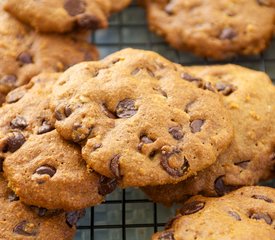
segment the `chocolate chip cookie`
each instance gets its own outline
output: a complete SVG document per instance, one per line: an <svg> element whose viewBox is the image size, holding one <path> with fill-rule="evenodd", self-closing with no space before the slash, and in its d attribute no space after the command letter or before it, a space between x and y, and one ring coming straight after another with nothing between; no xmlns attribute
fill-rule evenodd
<svg viewBox="0 0 275 240"><path fill-rule="evenodd" d="M245 187L235 192L223 197L217 198L208 198L200 196L196 196L187 201L179 211L178 215L168 223L165 231L157 233L152 237L152 240L187 240L232 239L244 240L249 239L253 240L260 239L264 239L275 240L275 189L264 187Z"/></svg>
<svg viewBox="0 0 275 240"><path fill-rule="evenodd" d="M44 208L40 208L31 206L27 206L21 203L16 195L7 187L7 183L0 173L0 202L1 206L0 211L0 239L11 240L24 240L28 239L43 240L47 239L50 240L57 240L55 239L66 240L73 239L76 230L75 226L79 218L83 215L83 211L69 212L66 213L61 211L50 211Z"/></svg>
<svg viewBox="0 0 275 240"><path fill-rule="evenodd" d="M79 146L67 142L58 135L54 128L54 121L53 114L49 109L49 100L53 85L59 74L47 74L46 73L38 76L27 85L12 91L7 97L8 103L3 106L0 110L0 158L2 159L4 172L11 188L20 198L25 204L38 206L50 209L59 209L72 210L79 209L98 204L103 201L103 196L115 189L116 185L116 180L106 178L92 171L87 170L85 161L82 159Z"/></svg>
<svg viewBox="0 0 275 240"><path fill-rule="evenodd" d="M56 32L60 33L69 32L76 29L87 29L94 30L107 27L108 25L108 18L111 12L120 11L129 4L130 0L120 0L122 1L114 0L51 0L43 1L23 0L19 1L15 0L7 0L4 7L6 11L7 11L22 21L30 25L38 31L43 32Z"/></svg>
<svg viewBox="0 0 275 240"><path fill-rule="evenodd" d="M60 78L55 87L53 96L52 107L55 114L57 131L66 139L78 143L83 147L82 154L89 167L109 178L116 178L120 183L122 187L153 185L178 182L213 164L220 152L226 148L232 139L232 130L230 120L218 94L213 93L213 88L210 83L201 82L201 89L185 80L181 72L177 71L177 66L154 52L130 49L126 49L109 56L100 62L88 62L77 65L67 70Z"/></svg>
<svg viewBox="0 0 275 240"><path fill-rule="evenodd" d="M272 37L274 25L274 8L270 7L265 0L245 0L235 1L221 0L217 1L209 0L193 0L189 1L181 0L146 0L149 25L151 30L164 37L167 42L177 49L182 50L189 50L197 55L221 60L231 58L237 55L253 55L258 54L266 48Z"/></svg>
<svg viewBox="0 0 275 240"><path fill-rule="evenodd" d="M228 149L218 157L218 161L207 169L199 173L194 177L180 183L179 184L144 188L145 192L155 201L164 203L168 205L175 201L181 201L193 195L202 194L208 196L212 196L223 195L241 186L257 184L261 180L267 178L275 163L275 120L274 116L275 108L275 88L269 78L265 73L259 72L238 66L234 65L223 65L225 66L193 67L183 67L181 71L196 84L196 81L191 79L210 81L223 98L225 106L230 114L235 131L234 139Z"/></svg>
<svg viewBox="0 0 275 240"><path fill-rule="evenodd" d="M2 6L2 1L0 1L0 56L0 105L5 101L5 97L8 92L17 87L27 83L34 76L44 71L59 72L63 71L67 68L76 63L88 60L93 60L98 58L98 53L95 47L78 38L80 34L59 36L54 34L50 35L38 34L3 11ZM20 4L21 0L16 2Z"/></svg>

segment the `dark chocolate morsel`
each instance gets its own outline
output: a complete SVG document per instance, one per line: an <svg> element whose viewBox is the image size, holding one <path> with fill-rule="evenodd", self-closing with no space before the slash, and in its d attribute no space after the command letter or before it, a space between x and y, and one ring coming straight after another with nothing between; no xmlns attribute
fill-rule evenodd
<svg viewBox="0 0 275 240"><path fill-rule="evenodd" d="M192 201L194 202L185 203L183 207L180 209L180 213L183 215L188 215L193 214L203 209L205 205L205 202L201 201Z"/></svg>

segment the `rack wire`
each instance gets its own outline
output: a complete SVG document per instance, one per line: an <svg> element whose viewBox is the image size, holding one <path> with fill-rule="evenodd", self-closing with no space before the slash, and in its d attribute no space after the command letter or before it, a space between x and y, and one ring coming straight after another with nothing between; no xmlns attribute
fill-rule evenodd
<svg viewBox="0 0 275 240"><path fill-rule="evenodd" d="M142 192L138 189L128 189L124 190L118 189L107 197L107 201L100 205L93 208L87 209L85 217L79 222L76 240L142 240L149 239L154 232L161 230L169 218L175 214L176 206L169 208L150 202ZM149 31L146 20L145 11L135 2L127 9L121 13L114 15L110 21L110 27L105 30L101 30L92 35L92 42L96 44L101 54L101 58L121 49L128 47L143 49L152 50L175 62L185 65L200 65L222 63L228 63L230 62L216 62L194 56L190 53L177 51L168 46L161 38ZM257 70L264 71L272 78L275 84L275 40L273 40L269 48L261 55L250 57L241 57L231 60L230 63L237 64ZM275 187L275 182L271 182L265 184Z"/></svg>

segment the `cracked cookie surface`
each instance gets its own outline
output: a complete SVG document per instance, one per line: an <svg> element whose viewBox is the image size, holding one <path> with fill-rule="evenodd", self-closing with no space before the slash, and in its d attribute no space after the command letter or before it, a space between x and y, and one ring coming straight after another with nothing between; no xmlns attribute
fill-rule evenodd
<svg viewBox="0 0 275 240"><path fill-rule="evenodd" d="M208 198L200 196L196 196L187 201L179 211L178 215L167 224L165 231L154 234L151 240L191 240L195 239L199 240L216 239L235 239L244 240L249 239L253 240L260 239L264 239L275 240L275 189L264 187L244 187L223 197L217 198Z"/></svg>
<svg viewBox="0 0 275 240"><path fill-rule="evenodd" d="M9 91L15 88L28 83L31 78L42 72L61 72L63 71L72 65L87 60L94 60L98 58L98 54L97 50L94 46L87 43L82 38L82 34L68 35L61 36L53 34L48 35L35 33L35 32L25 25L13 18L2 9L2 0L0 3L0 36L1 40L0 47L0 105L5 101L5 97Z"/></svg>
<svg viewBox="0 0 275 240"><path fill-rule="evenodd" d="M92 171L87 170L85 161L81 157L80 147L75 144L66 142L54 129L54 121L53 114L49 108L49 103L53 85L60 74L48 74L44 73L36 77L27 85L21 87L11 92L7 97L8 103L4 104L0 111L0 156L4 171L5 176L9 181L9 185L25 204L43 207L49 209L60 209L71 210L80 209L101 203L105 195L113 190L116 186L116 182L103 177Z"/></svg>
<svg viewBox="0 0 275 240"><path fill-rule="evenodd" d="M180 0L147 0L147 10L149 25L151 30L164 37L167 42L177 49L182 50L189 50L197 55L217 59L226 59L231 58L237 55L253 55L258 54L267 47L272 37L274 25L274 10L267 1L253 0L244 0L234 1L222 0L218 1L208 0L194 0L190 1Z"/></svg>
<svg viewBox="0 0 275 240"><path fill-rule="evenodd" d="M274 121L275 103L275 88L269 78L265 73L259 72L235 65L225 65L223 66L181 67L182 71L196 79L200 79L211 83L223 97L224 104L230 114L235 132L233 140L227 150L218 157L218 161L208 168L203 171L198 173L195 177L174 185L169 185L144 188L148 196L154 201L164 203L168 205L174 202L182 201L190 196L200 194L208 196L212 196L223 195L233 190L242 186L257 184L261 180L268 178L275 163L275 125Z"/></svg>
<svg viewBox="0 0 275 240"><path fill-rule="evenodd" d="M109 56L100 62L93 62L83 63L71 68L61 76L55 87L52 105L57 120L55 125L58 132L66 139L79 143L82 147L83 156L89 167L105 176L118 179L122 187L153 185L178 182L213 164L221 151L225 149L232 139L232 126L218 94L214 93L211 84L200 82L200 89L185 80L174 64L154 52L130 49L126 49Z"/></svg>

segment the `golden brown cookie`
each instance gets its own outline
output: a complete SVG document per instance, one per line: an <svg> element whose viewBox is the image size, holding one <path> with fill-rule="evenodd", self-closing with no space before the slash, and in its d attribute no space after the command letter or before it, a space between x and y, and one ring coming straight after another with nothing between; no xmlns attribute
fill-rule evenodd
<svg viewBox="0 0 275 240"><path fill-rule="evenodd" d="M25 205L20 202L18 197L9 189L6 182L0 173L0 202L1 206L0 211L0 239L7 240L24 240L28 239L43 240L47 239L50 240L72 240L77 228L75 226L79 218L83 215L82 211L73 212L51 211L41 208Z"/></svg>
<svg viewBox="0 0 275 240"><path fill-rule="evenodd" d="M43 207L49 209L60 209L71 210L80 209L98 204L103 201L103 196L112 191L116 186L116 181L107 179L92 171L87 170L85 161L82 159L79 146L67 142L58 135L54 128L54 120L53 115L49 108L50 95L52 91L52 86L60 74L47 74L45 73L38 76L27 85L19 88L11 92L7 97L8 103L3 106L0 110L0 158L2 158L4 172L10 186L25 204Z"/></svg>
<svg viewBox="0 0 275 240"><path fill-rule="evenodd" d="M217 198L208 198L200 196L196 196L187 201L179 211L178 215L168 223L165 231L157 233L152 237L152 240L207 240L211 239L215 240L222 239L255 240L262 239L275 240L275 189L264 187L245 187L223 197Z"/></svg>
<svg viewBox="0 0 275 240"><path fill-rule="evenodd" d="M228 149L220 155L217 162L194 177L180 183L179 184L144 188L145 191L154 201L169 204L175 202L181 201L189 196L200 194L211 196L223 195L241 186L257 184L259 181L268 177L272 168L275 164L275 116L275 88L269 78L265 73L259 72L238 66L234 65L223 65L225 66L193 67L179 67L188 78L195 83L202 80L211 82L212 84L223 97L224 103L231 116L232 121L235 131L234 139Z"/></svg>
<svg viewBox="0 0 275 240"><path fill-rule="evenodd" d="M126 7L130 2L130 0L51 0L43 1L23 0L19 1L15 0L7 0L5 4L4 9L23 22L28 24L40 32L56 32L60 33L69 32L78 29L86 29L95 30L101 28L106 28L108 25L108 18L110 13L119 11Z"/></svg>
<svg viewBox="0 0 275 240"><path fill-rule="evenodd" d="M63 71L76 63L88 60L94 60L98 58L98 53L95 47L78 38L79 34L73 35L67 35L61 36L52 34L50 35L38 34L3 11L2 6L2 1L0 1L0 56L0 105L4 102L6 94L13 89L29 82L32 77L44 71L59 72ZM16 2L21 3L21 1Z"/></svg>
<svg viewBox="0 0 275 240"><path fill-rule="evenodd" d="M55 125L59 133L68 140L79 143L83 147L82 152L88 166L106 177L118 179L122 187L153 185L178 182L191 176L215 162L219 153L227 147L232 138L232 129L228 115L221 102L218 94L212 93L213 89L210 83L202 83L201 88L196 87L183 79L182 73L177 70L175 65L154 52L130 49L126 49L109 56L100 62L89 62L76 65L65 72L60 78L55 87L52 105L57 121Z"/></svg>
<svg viewBox="0 0 275 240"><path fill-rule="evenodd" d="M269 6L265 0L240 0L236 1L222 0L217 1L209 0L146 0L149 25L151 30L164 37L167 42L177 49L182 50L189 50L197 55L217 59L226 59L231 58L237 55L253 55L258 54L267 47L272 37L275 16L274 9Z"/></svg>

